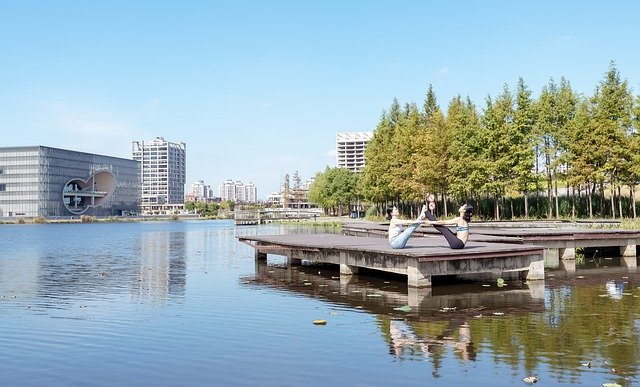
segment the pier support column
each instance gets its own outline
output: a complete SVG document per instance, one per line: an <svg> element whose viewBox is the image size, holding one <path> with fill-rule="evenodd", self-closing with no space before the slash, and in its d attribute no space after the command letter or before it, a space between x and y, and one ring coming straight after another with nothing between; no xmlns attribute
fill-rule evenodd
<svg viewBox="0 0 640 387"><path fill-rule="evenodd" d="M630 269L637 269L637 260L635 256L623 256L620 258L620 262L622 267L626 267Z"/></svg>
<svg viewBox="0 0 640 387"><path fill-rule="evenodd" d="M343 275L350 275L357 274L358 272L358 267L344 264L340 264L340 274Z"/></svg>
<svg viewBox="0 0 640 387"><path fill-rule="evenodd" d="M347 253L343 251L339 253L340 268L340 272L341 276L344 275L353 275L358 273L358 268L357 266L349 265L347 263Z"/></svg>
<svg viewBox="0 0 640 387"><path fill-rule="evenodd" d="M630 245L622 246L620 248L620 255L623 257L634 257L635 259L637 252L637 248L635 244L628 244Z"/></svg>
<svg viewBox="0 0 640 387"><path fill-rule="evenodd" d="M567 274L575 274L576 270L576 261L574 260L562 260L560 264L560 268L561 270L565 270Z"/></svg>
<svg viewBox="0 0 640 387"><path fill-rule="evenodd" d="M535 280L544 280L544 260L538 260L536 261L532 261L529 266L529 268L526 279L530 281Z"/></svg>
<svg viewBox="0 0 640 387"><path fill-rule="evenodd" d="M575 248L576 247L565 247L567 248L559 249L559 253L560 259L565 260L575 260L576 255Z"/></svg>
<svg viewBox="0 0 640 387"><path fill-rule="evenodd" d="M421 270L420 271L419 263L416 259L412 259L407 261L407 267L408 287L432 287L431 275L425 276Z"/></svg>
<svg viewBox="0 0 640 387"><path fill-rule="evenodd" d="M560 264L560 251L559 249L551 248L545 248L544 251L544 266L547 268L558 268Z"/></svg>

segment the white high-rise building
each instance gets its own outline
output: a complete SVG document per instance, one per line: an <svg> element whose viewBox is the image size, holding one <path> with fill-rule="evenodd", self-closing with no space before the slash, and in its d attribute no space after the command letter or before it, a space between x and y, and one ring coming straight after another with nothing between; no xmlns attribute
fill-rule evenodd
<svg viewBox="0 0 640 387"><path fill-rule="evenodd" d="M365 151L367 144L373 137L373 132L343 132L336 135L336 166L340 168L345 168L355 172L361 172L365 165Z"/></svg>
<svg viewBox="0 0 640 387"><path fill-rule="evenodd" d="M212 191L209 185L206 185L202 179L191 184L188 189L184 200L197 201L207 201L213 198Z"/></svg>
<svg viewBox="0 0 640 387"><path fill-rule="evenodd" d="M232 200L237 203L253 203L257 202L257 189L252 182L245 184L241 181L225 180L219 186L219 195L223 201L228 200Z"/></svg>
<svg viewBox="0 0 640 387"><path fill-rule="evenodd" d="M253 203L257 202L257 187L252 183L254 182L250 182L245 185L245 194L246 202Z"/></svg>
<svg viewBox="0 0 640 387"><path fill-rule="evenodd" d="M175 143L167 142L160 136L149 142L139 141L132 141L132 153L133 159L140 162L141 168L142 195L141 204L143 208L155 205L183 203L186 179L186 146L185 142Z"/></svg>

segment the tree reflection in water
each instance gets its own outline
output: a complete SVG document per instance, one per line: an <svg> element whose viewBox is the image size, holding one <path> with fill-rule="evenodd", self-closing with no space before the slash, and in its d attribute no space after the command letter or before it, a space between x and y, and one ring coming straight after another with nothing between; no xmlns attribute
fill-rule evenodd
<svg viewBox="0 0 640 387"><path fill-rule="evenodd" d="M538 281L537 288L512 280L505 288L479 283L437 286L416 297L402 280L392 281L360 275L346 279L325 268L305 267L267 266L258 264L255 277L246 280L247 284L258 284L303 294L370 313L375 315L383 338L389 345L389 353L400 361L430 361L434 368L433 375L437 378L440 365L450 349L462 363L474 361L480 356L488 356L497 364L507 364L515 369L521 368L531 375L543 367L560 383L578 382L583 372L598 372L623 384L638 378L640 359L640 279L631 269L579 270L569 273L560 271L550 272L546 281ZM411 305L410 313L400 312L395 308Z"/></svg>

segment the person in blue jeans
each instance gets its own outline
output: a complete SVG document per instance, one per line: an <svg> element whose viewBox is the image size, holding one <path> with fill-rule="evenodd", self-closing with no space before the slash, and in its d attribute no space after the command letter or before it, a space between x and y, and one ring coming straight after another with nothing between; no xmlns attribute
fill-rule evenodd
<svg viewBox="0 0 640 387"><path fill-rule="evenodd" d="M396 249L400 249L405 247L413 232L424 222L427 211L427 206L424 205L417 219L413 221L408 221L399 219L399 210L394 206L393 208L387 209L387 220L390 220L388 235L389 242L392 248ZM402 226L409 226L405 228Z"/></svg>

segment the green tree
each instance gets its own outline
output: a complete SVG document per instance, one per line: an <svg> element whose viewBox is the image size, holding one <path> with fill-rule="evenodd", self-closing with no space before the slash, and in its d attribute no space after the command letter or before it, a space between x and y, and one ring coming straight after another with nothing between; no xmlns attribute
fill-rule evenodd
<svg viewBox="0 0 640 387"><path fill-rule="evenodd" d="M344 168L331 168L327 167L324 172L318 173L311 186L308 195L310 201L324 208L326 210L331 209L333 213L337 212L338 216L342 215L344 207L349 208L352 203L354 203L358 195L358 184L359 174Z"/></svg>
<svg viewBox="0 0 640 387"><path fill-rule="evenodd" d="M630 141L632 132L633 104L633 98L629 90L627 81L622 81L614 62L611 62L607 73L597 88L592 100L594 107L594 128L601 146L598 154L603 162L601 172L603 180L607 180L611 189L611 202L612 216L616 218L614 199L616 190L620 193L620 183L629 183L631 155L629 151L631 147Z"/></svg>
<svg viewBox="0 0 640 387"><path fill-rule="evenodd" d="M529 206L528 199L530 190L535 178L533 174L535 159L534 149L533 128L535 120L535 112L534 105L531 94L524 82L523 78L519 78L517 88L516 95L513 134L513 172L514 188L522 194L524 198L524 214L527 219L529 216Z"/></svg>
<svg viewBox="0 0 640 387"><path fill-rule="evenodd" d="M494 212L496 220L500 220L500 199L504 197L511 177L514 164L512 154L513 150L514 116L513 98L506 83L501 93L493 103L489 96L483 119L483 126L485 131L487 142L483 155L483 161L488 172L488 178L485 182L483 189L494 198Z"/></svg>
<svg viewBox="0 0 640 387"><path fill-rule="evenodd" d="M398 102L395 98L388 113L384 112L379 122L373 133L373 137L369 142L365 151L365 157L367 162L362 172L363 185L362 185L364 197L376 203L383 203L399 195L393 184L392 179L393 174L392 167L394 162L392 158L392 152L394 133L401 114Z"/></svg>

